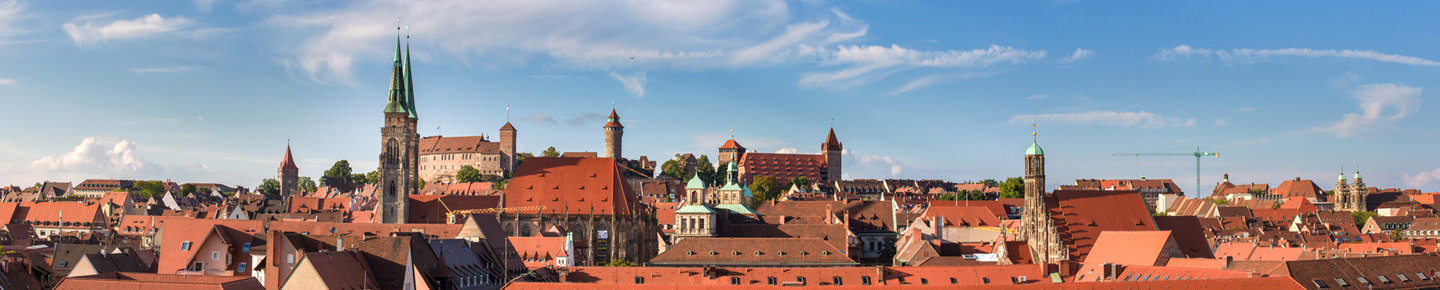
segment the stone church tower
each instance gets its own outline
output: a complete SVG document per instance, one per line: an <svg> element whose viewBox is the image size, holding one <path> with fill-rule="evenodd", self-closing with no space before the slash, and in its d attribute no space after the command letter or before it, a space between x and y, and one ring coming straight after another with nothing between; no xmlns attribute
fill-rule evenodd
<svg viewBox="0 0 1440 290"><path fill-rule="evenodd" d="M822 153L825 157L826 163L826 172L823 177L829 182L839 181L843 178L842 171L842 160L843 146L838 140L832 127L826 139L821 145Z"/></svg>
<svg viewBox="0 0 1440 290"><path fill-rule="evenodd" d="M1346 181L1343 170L1338 178L1338 182L1334 192L1334 196L1331 197L1337 211L1366 211L1368 208L1366 198L1367 188L1363 181L1363 177L1357 169L1353 184L1346 184Z"/></svg>
<svg viewBox="0 0 1440 290"><path fill-rule="evenodd" d="M622 142L623 130L624 128L619 121L619 117L613 108L612 111L608 118L608 122L604 125L604 141L605 139L604 153L603 157L613 158L618 159L622 159Z"/></svg>
<svg viewBox="0 0 1440 290"><path fill-rule="evenodd" d="M397 44L388 100L384 110L384 125L381 129L381 137L382 152L379 157L381 223L405 223L408 212L408 196L417 192L419 183L418 170L419 137L417 126L418 119L415 110L408 51L402 61L400 42L397 35Z"/></svg>
<svg viewBox="0 0 1440 290"><path fill-rule="evenodd" d="M277 179L279 183L279 194L283 196L295 194L298 187L298 168L293 160L290 147L287 143L286 151L281 164L278 169Z"/></svg>
<svg viewBox="0 0 1440 290"><path fill-rule="evenodd" d="M1044 153L1036 141L1027 149L1025 159L1024 196L1024 205L1021 226L1018 233L1018 239L1027 241L1035 263L1040 264L1069 260L1068 249L1061 240L1055 224L1048 210L1044 188L1045 184Z"/></svg>
<svg viewBox="0 0 1440 290"><path fill-rule="evenodd" d="M502 167L507 174L513 174L517 158L516 155L516 130L510 122L508 122L500 128L500 146Z"/></svg>

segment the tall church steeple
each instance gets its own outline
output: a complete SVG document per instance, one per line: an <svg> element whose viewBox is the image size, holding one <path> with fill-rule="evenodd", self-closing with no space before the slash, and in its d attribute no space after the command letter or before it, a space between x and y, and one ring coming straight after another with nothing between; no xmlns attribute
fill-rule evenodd
<svg viewBox="0 0 1440 290"><path fill-rule="evenodd" d="M411 66L409 40L408 29L407 27L405 50L404 67L403 71L405 82L406 93L405 94L405 106L408 113L408 117L413 119L417 118L417 110L414 97L413 75L411 71Z"/></svg>
<svg viewBox="0 0 1440 290"><path fill-rule="evenodd" d="M1036 264L1052 263L1069 259L1068 248L1064 245L1059 236L1058 231L1046 203L1045 184L1044 151L1039 147L1038 140L1032 140L1032 145L1026 150L1025 161L1024 192L1024 199L1022 220L1017 239L1026 240ZM1032 131L1032 137L1038 135Z"/></svg>
<svg viewBox="0 0 1440 290"><path fill-rule="evenodd" d="M419 184L418 169L418 144L420 138L418 132L418 119L414 113L414 101L410 85L408 55L403 59L400 40L397 26L397 40L388 100L384 113L384 125L381 129L381 148L379 174L380 205L381 209L379 223L405 223L408 215L408 196L417 193Z"/></svg>

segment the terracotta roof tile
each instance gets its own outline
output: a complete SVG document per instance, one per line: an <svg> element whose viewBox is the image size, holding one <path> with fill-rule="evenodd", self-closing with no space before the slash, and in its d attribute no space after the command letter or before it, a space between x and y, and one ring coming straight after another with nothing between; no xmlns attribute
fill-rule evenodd
<svg viewBox="0 0 1440 290"><path fill-rule="evenodd" d="M1061 238L1070 249L1069 253L1073 260L1083 261L1098 237L1104 231L1150 231L1158 230L1138 191L1101 191L1055 190L1045 203L1060 232Z"/></svg>
<svg viewBox="0 0 1440 290"><path fill-rule="evenodd" d="M515 176L505 190L507 208L543 206L544 210L537 210L547 214L567 213L572 214L628 215L639 201L623 178L613 158L555 158L533 157L525 160L516 171Z"/></svg>
<svg viewBox="0 0 1440 290"><path fill-rule="evenodd" d="M421 155L440 154L475 153L496 154L501 152L499 143L487 141L480 136L458 136L454 137L432 136L428 136L421 139L418 147Z"/></svg>
<svg viewBox="0 0 1440 290"><path fill-rule="evenodd" d="M828 265L832 266L855 265L855 261L851 260L845 250L836 248L824 240L813 238L685 238L648 262L653 265L776 265L815 266Z"/></svg>
<svg viewBox="0 0 1440 290"><path fill-rule="evenodd" d="M174 275L141 273L108 273L97 275L65 278L56 285L54 289L73 289L77 290L100 289L135 289L158 290L208 289L243 290L258 290L265 289L256 278L245 276L214 276Z"/></svg>

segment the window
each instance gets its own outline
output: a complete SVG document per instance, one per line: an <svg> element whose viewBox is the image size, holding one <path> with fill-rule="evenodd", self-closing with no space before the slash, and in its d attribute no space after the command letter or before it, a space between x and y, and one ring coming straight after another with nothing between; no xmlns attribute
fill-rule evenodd
<svg viewBox="0 0 1440 290"><path fill-rule="evenodd" d="M898 277L898 282L902 284L906 283L905 281L905 277Z"/></svg>
<svg viewBox="0 0 1440 290"><path fill-rule="evenodd" d="M731 284L734 285L739 285L741 281L742 280L738 277L731 277Z"/></svg>
<svg viewBox="0 0 1440 290"><path fill-rule="evenodd" d="M842 280L842 278L838 276L836 276L832 278L832 284L835 285L843 285Z"/></svg>
<svg viewBox="0 0 1440 290"><path fill-rule="evenodd" d="M635 279L635 284L643 284L644 282L644 277L638 276L636 276Z"/></svg>
<svg viewBox="0 0 1440 290"><path fill-rule="evenodd" d="M1396 274L1397 278L1402 282L1410 282L1410 280L1406 275L1402 274Z"/></svg>
<svg viewBox="0 0 1440 290"><path fill-rule="evenodd" d="M184 251L188 251L191 247L192 243L189 241L183 241L181 245L181 250Z"/></svg>
<svg viewBox="0 0 1440 290"><path fill-rule="evenodd" d="M1417 278L1423 281L1429 280L1429 279L1425 274L1420 272L1416 272L1415 274Z"/></svg>
<svg viewBox="0 0 1440 290"><path fill-rule="evenodd" d="M244 252L249 252L251 247L251 243L247 242L245 243L243 243L242 246L241 251Z"/></svg>
<svg viewBox="0 0 1440 290"><path fill-rule="evenodd" d="M288 264L292 264L295 262L295 258L293 253L291 254L287 254L287 259L286 259Z"/></svg>
<svg viewBox="0 0 1440 290"><path fill-rule="evenodd" d="M861 279L862 285L871 285L871 278L868 276L862 276Z"/></svg>
<svg viewBox="0 0 1440 290"><path fill-rule="evenodd" d="M1316 287L1319 289L1328 289L1329 287L1327 284L1320 280L1316 279L1311 281L1316 285Z"/></svg>
<svg viewBox="0 0 1440 290"><path fill-rule="evenodd" d="M67 267L68 262L64 261L62 261L59 263L59 267L63 268L66 267Z"/></svg>
<svg viewBox="0 0 1440 290"><path fill-rule="evenodd" d="M219 251L212 251L212 260L219 260Z"/></svg>
<svg viewBox="0 0 1440 290"><path fill-rule="evenodd" d="M1363 277L1356 277L1357 281L1364 285L1368 287L1373 286L1373 284L1365 278Z"/></svg>
<svg viewBox="0 0 1440 290"><path fill-rule="evenodd" d="M982 277L982 280L983 284L988 284L990 283L990 279L987 277Z"/></svg>
<svg viewBox="0 0 1440 290"><path fill-rule="evenodd" d="M1377 275L1378 280L1382 283L1387 283L1385 284L1392 283L1390 279L1383 275Z"/></svg>
<svg viewBox="0 0 1440 290"><path fill-rule="evenodd" d="M248 263L246 262L241 262L238 267L237 270L238 272L243 273L247 271L248 269Z"/></svg>
<svg viewBox="0 0 1440 290"><path fill-rule="evenodd" d="M928 279L924 278L921 278L920 280L922 285L928 285Z"/></svg>
<svg viewBox="0 0 1440 290"><path fill-rule="evenodd" d="M1127 274L1127 276L1121 281L1129 282L1133 276L1135 274Z"/></svg>
<svg viewBox="0 0 1440 290"><path fill-rule="evenodd" d="M1334 279L1340 287L1349 287L1350 284L1347 281L1342 278L1336 278Z"/></svg>
<svg viewBox="0 0 1440 290"><path fill-rule="evenodd" d="M797 277L797 281L803 284L806 282L806 278L804 277Z"/></svg>
<svg viewBox="0 0 1440 290"><path fill-rule="evenodd" d="M777 283L777 278L775 277L768 277L767 280L767 284L770 285L776 285Z"/></svg>

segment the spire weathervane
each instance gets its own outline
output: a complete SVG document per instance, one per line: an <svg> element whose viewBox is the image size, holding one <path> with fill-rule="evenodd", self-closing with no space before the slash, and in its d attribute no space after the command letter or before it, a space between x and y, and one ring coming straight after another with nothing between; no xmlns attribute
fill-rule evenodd
<svg viewBox="0 0 1440 290"><path fill-rule="evenodd" d="M1032 141L1038 141L1038 124L1036 123L1032 123Z"/></svg>

